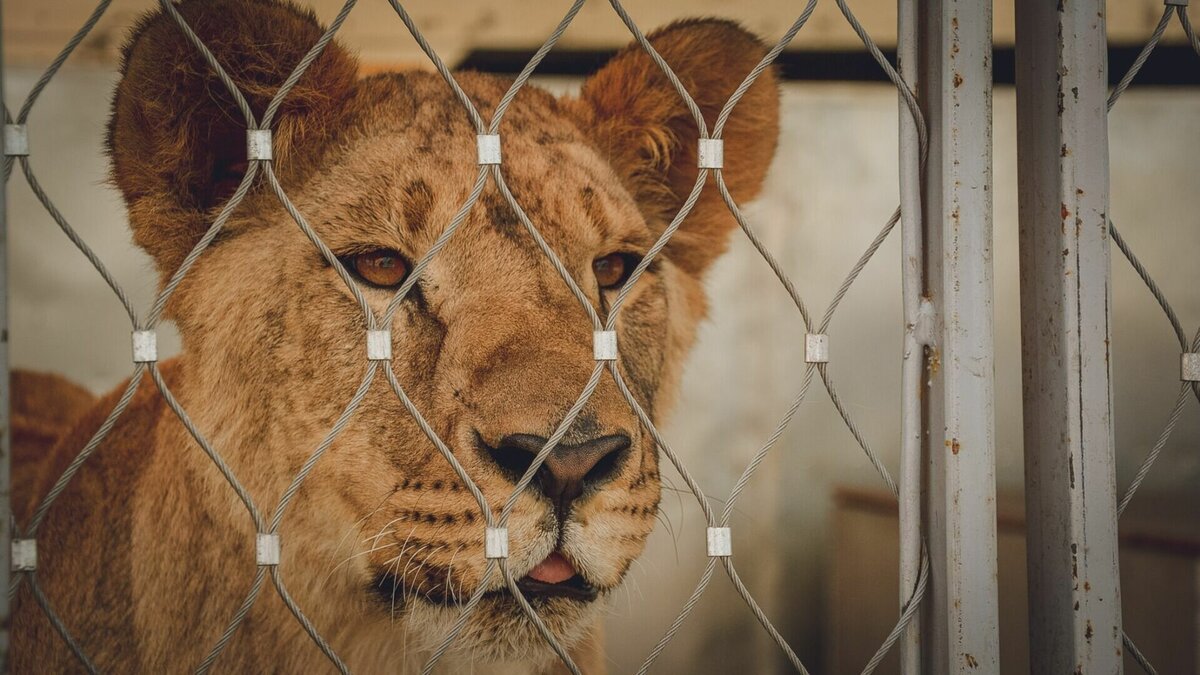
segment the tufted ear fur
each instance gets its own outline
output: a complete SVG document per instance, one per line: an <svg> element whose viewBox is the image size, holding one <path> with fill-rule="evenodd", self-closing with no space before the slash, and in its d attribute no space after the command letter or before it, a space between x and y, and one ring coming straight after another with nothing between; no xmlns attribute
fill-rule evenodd
<svg viewBox="0 0 1200 675"><path fill-rule="evenodd" d="M698 133L694 118L660 69L640 46L633 42L583 84L578 114L581 124L631 189L649 223L664 227L677 212L696 181ZM649 35L648 39L672 69L702 111L710 132L724 103L767 51L757 38L731 21L703 19L676 22ZM724 178L738 204L757 196L776 147L779 122L779 97L776 76L770 68L760 77L736 107L724 129ZM713 185L708 185L700 200L669 245L666 254L686 271L698 275L727 248L729 231L737 224Z"/></svg>
<svg viewBox="0 0 1200 675"><path fill-rule="evenodd" d="M124 195L136 243L149 252L163 275L171 273L210 224L215 211L235 190L246 170L246 122L228 90L171 17L160 10L147 15L136 25L123 51L121 78L114 96L107 140L113 180ZM177 9L239 87L259 121L274 93L324 31L311 12L274 0L185 0ZM285 185L306 175L337 131L344 107L355 88L357 61L336 43L330 43L286 98L273 123L275 169Z"/></svg>

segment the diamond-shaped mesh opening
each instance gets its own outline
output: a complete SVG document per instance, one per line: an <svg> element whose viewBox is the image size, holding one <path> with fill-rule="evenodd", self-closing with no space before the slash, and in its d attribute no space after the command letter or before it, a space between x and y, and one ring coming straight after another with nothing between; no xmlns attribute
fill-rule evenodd
<svg viewBox="0 0 1200 675"><path fill-rule="evenodd" d="M1200 352L1200 324L1190 338L1176 311L1149 270L1136 255L1130 243L1124 238L1114 222L1109 219L1109 230L1112 240L1155 300L1179 345L1182 362L1186 362L1186 354ZM1185 368L1181 362L1179 389L1161 430L1153 445L1141 463L1118 503L1118 517L1123 514L1169 441L1180 421L1190 400L1200 401L1200 383L1188 380ZM1167 1L1156 27L1131 66L1123 75L1110 94L1107 105L1110 113L1128 87L1134 82L1140 70L1158 45L1173 20L1177 20L1193 50L1200 56L1200 40L1189 19L1186 3L1180 4ZM1147 673L1153 674L1157 672L1148 657L1142 653L1127 633L1122 634L1123 641L1130 654ZM1191 67L1200 67L1196 62Z"/></svg>

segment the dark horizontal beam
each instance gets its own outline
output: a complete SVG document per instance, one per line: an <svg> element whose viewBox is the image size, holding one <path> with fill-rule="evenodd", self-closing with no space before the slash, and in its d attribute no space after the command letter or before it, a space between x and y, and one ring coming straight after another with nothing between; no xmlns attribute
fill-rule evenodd
<svg viewBox="0 0 1200 675"><path fill-rule="evenodd" d="M777 62L782 78L787 81L800 82L810 81L885 82L885 75L868 53L862 50L849 51L788 51L783 53ZM1157 48L1134 81L1134 86L1200 86L1200 58L1188 45L1162 45ZM538 67L537 74L553 76L583 76L595 72L616 52L609 50L561 50L553 50ZM531 57L533 52L521 50L480 50L471 51L457 67L477 71L516 75ZM1110 84L1115 84L1133 62L1140 50L1141 46L1111 46L1108 51ZM1010 47L1000 47L993 51L993 71L995 85L1013 85L1015 78L1014 50ZM895 50L884 50L889 61L895 62Z"/></svg>

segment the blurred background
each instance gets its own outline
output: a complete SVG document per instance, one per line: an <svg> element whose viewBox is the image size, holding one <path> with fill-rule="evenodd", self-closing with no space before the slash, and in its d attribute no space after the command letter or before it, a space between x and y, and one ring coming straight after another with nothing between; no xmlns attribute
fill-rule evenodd
<svg viewBox="0 0 1200 675"><path fill-rule="evenodd" d="M739 503L733 525L740 574L776 624L814 672L858 673L898 616L895 505L821 389L816 387ZM898 203L897 94L859 44L833 2L824 2L784 55L782 139L762 197L745 210L814 312L820 314L843 278ZM682 399L665 433L710 496L721 499L788 407L803 376L803 324L767 267L741 235L707 280L713 306L686 374ZM1188 332L1200 325L1200 61L1173 27L1141 78L1110 115L1112 217L1174 305ZM148 258L132 246L117 193L106 185L102 140L119 47L132 20L155 4L149 0L115 0L107 14L44 93L31 116L32 163L50 196L143 308L149 305L156 281ZM10 326L12 366L62 373L100 394L128 376L128 323L118 303L17 177L9 185ZM1121 524L1126 629L1161 672L1200 674L1200 409L1192 399L1163 455ZM995 10L994 186L997 488L999 508L1002 661L1004 673L1027 673L1015 144L1011 1L999 0ZM833 378L864 435L894 472L898 460L901 309L898 231L885 243L851 291L831 328ZM1123 489L1158 436L1178 392L1178 346L1164 317L1127 263L1113 251L1114 369L1119 488ZM635 671L686 600L704 568L704 520L682 481L668 470L661 525L612 607L607 640L612 673ZM468 0L452 3L417 0L405 5L446 62L494 72L515 73L552 29L570 3ZM784 672L784 661L719 571L708 594L657 663L659 672ZM5 101L14 111L42 71L95 5L89 0L3 3ZM629 38L607 2L586 5L534 82L567 93ZM629 0L626 7L644 30L691 16L731 16L772 42L786 30L803 3L777 0ZM386 2L362 2L349 17L339 39L360 53L366 71L429 66ZM1120 77L1163 10L1160 0L1121 0L1108 6L1112 76ZM886 52L895 53L895 5L887 0L858 0L850 5ZM328 22L342 3L321 0L309 3Z"/></svg>

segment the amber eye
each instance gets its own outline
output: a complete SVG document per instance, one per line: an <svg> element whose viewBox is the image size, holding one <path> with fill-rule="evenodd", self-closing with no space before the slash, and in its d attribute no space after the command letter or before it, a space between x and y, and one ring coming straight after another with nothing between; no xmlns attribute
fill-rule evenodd
<svg viewBox="0 0 1200 675"><path fill-rule="evenodd" d="M619 288L626 281L637 265L638 259L636 255L625 253L614 253L593 260L593 271L599 287L606 290Z"/></svg>
<svg viewBox="0 0 1200 675"><path fill-rule="evenodd" d="M375 286L387 288L397 287L405 280L409 271L409 265L403 256L395 250L387 249L379 249L356 254L342 258L343 264L363 280Z"/></svg>

